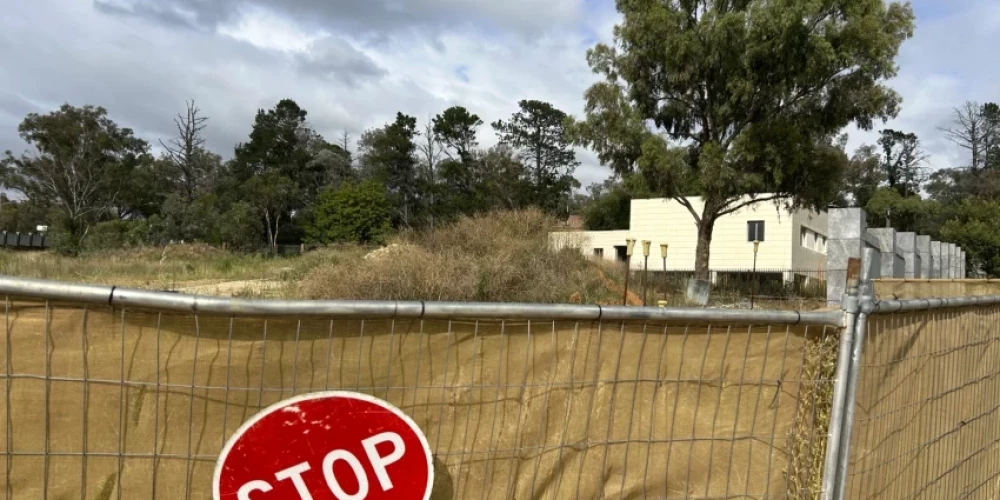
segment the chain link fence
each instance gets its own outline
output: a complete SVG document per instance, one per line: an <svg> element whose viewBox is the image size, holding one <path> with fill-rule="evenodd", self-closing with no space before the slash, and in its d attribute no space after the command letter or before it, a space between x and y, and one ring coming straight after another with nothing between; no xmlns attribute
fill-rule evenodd
<svg viewBox="0 0 1000 500"><path fill-rule="evenodd" d="M0 485L4 499L209 499L215 460L231 434L258 411L290 396L325 390L357 391L387 400L410 416L428 436L436 467L433 499L651 498L656 499L810 499L997 498L1000 494L1000 367L1000 296L901 300L877 298L871 281L856 278L842 309L811 312L522 304L458 304L421 302L287 301L226 299L0 277L6 335L1 349L3 387Z"/></svg>
<svg viewBox="0 0 1000 500"><path fill-rule="evenodd" d="M865 319L867 331L863 338L863 356L860 361L850 460L845 488L848 498L867 499L941 498L994 499L1000 495L1000 305L928 308L932 304L924 300L924 308L918 303L882 303L887 312L876 311ZM926 309L891 313L891 306Z"/></svg>
<svg viewBox="0 0 1000 500"><path fill-rule="evenodd" d="M309 303L287 303L304 314L275 316L251 308L264 301L216 301L241 313L188 312L131 305L89 303L74 301L6 296L3 381L6 395L0 418L6 429L2 442L4 498L25 499L211 498L213 464L229 435L260 409L294 395L330 389L358 391L388 400L413 418L429 438L437 468L433 499L568 498L813 498L818 491L832 387L833 355L838 337L837 314L733 311L720 315L711 311L553 306L507 306L427 304L339 304L343 314L325 314ZM118 290L114 302L140 303L160 295ZM213 309L213 302L202 302L198 309ZM170 294L175 305L186 297Z"/></svg>

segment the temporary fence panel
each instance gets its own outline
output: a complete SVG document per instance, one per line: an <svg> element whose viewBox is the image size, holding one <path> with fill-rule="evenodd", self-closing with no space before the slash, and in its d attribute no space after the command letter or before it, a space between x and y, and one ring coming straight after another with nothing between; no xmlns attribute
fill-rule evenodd
<svg viewBox="0 0 1000 500"><path fill-rule="evenodd" d="M992 298L987 305L971 305L975 300L964 299L965 306L943 307L942 301L882 302L865 321L866 331L859 368L849 468L845 487L846 497L853 499L898 499L929 498L996 499L1000 493L1000 305ZM895 308L906 308L910 311L890 312Z"/></svg>
<svg viewBox="0 0 1000 500"><path fill-rule="evenodd" d="M1000 294L1000 280L943 279L931 280L896 279L882 279L874 281L876 298L882 300L906 300L951 297L976 296L987 296Z"/></svg>
<svg viewBox="0 0 1000 500"><path fill-rule="evenodd" d="M809 314L732 311L601 308L513 305L479 307L495 313L473 317L476 306L395 304L386 311L386 304L339 304L346 314L322 314L317 304L283 304L299 315L275 316L276 302L202 299L194 313L181 310L188 297L137 292L119 301L113 291L103 304L96 303L105 288L61 288L47 298L7 295L2 375L6 392L0 416L5 465L0 473L5 499L210 498L213 465L228 436L260 409L294 395L330 389L359 391L387 400L407 413L426 433L434 455L436 473L433 499L686 498L816 498L827 437L839 328L837 312ZM147 305L160 299L166 308L121 305L129 300Z"/></svg>

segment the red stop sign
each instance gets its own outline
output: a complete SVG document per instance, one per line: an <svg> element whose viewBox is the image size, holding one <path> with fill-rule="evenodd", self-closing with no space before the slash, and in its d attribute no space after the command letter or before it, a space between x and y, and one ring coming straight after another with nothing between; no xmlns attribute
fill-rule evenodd
<svg viewBox="0 0 1000 500"><path fill-rule="evenodd" d="M216 465L213 486L214 500L428 500L431 494L433 471L431 452L425 436L410 418L388 403L367 395L347 392L323 392L291 398L269 407L244 424L228 441Z"/></svg>

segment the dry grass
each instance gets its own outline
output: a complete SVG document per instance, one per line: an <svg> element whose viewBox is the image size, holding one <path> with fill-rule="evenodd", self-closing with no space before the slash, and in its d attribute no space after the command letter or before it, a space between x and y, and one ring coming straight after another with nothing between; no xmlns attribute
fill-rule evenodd
<svg viewBox="0 0 1000 500"><path fill-rule="evenodd" d="M593 263L574 250L554 251L549 248L548 234L557 222L536 209L465 218L434 231L404 233L388 248L357 262L342 261L319 266L301 283L300 296L312 299L426 300L557 303L562 302L607 303L616 300Z"/></svg>
<svg viewBox="0 0 1000 500"><path fill-rule="evenodd" d="M802 379L813 383L803 384L801 400L807 402L798 406L795 422L789 434L789 459L785 472L788 488L789 498L801 500L809 500L818 498L821 491L824 460L826 451L826 441L822 438L828 434L832 409L833 393L839 343L838 335L825 335L809 337L805 346L802 370Z"/></svg>
<svg viewBox="0 0 1000 500"><path fill-rule="evenodd" d="M353 248L321 249L301 256L285 257L274 257L255 254L235 254L205 245L172 245L165 247L152 247L94 252L72 257L46 252L0 251L0 274L37 278L145 288L187 291L191 289L192 293L213 294L218 286L223 295L237 295L244 290L230 290L234 286L228 282L251 281L279 282L280 286L267 286L270 296L291 297L295 292L295 284L317 265L344 260L357 260L363 254L362 250Z"/></svg>

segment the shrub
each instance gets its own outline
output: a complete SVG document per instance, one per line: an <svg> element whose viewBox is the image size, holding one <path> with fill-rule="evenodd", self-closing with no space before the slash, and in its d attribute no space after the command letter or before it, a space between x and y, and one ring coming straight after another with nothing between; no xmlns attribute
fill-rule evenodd
<svg viewBox="0 0 1000 500"><path fill-rule="evenodd" d="M578 297L581 302L606 303L617 300L594 265L573 248L555 252L548 245L548 232L557 222L536 209L468 217L433 231L403 233L397 238L396 245L370 254L361 260L319 266L302 281L301 293L304 297L319 299L434 300L559 303L569 301L571 296Z"/></svg>
<svg viewBox="0 0 1000 500"><path fill-rule="evenodd" d="M218 223L218 232L220 241L226 243L234 250L254 250L258 248L263 238L264 230L261 219L253 206L245 202L239 202L234 204L220 216Z"/></svg>
<svg viewBox="0 0 1000 500"><path fill-rule="evenodd" d="M320 193L312 210L310 220L304 225L307 241L311 243L353 242L362 243L381 243L389 232L392 209L383 187L372 181L366 181L359 184L347 182L337 189L328 189Z"/></svg>
<svg viewBox="0 0 1000 500"><path fill-rule="evenodd" d="M84 250L116 249L146 245L148 241L150 229L149 222L143 219L136 220L115 220L98 223L91 227L84 241Z"/></svg>

